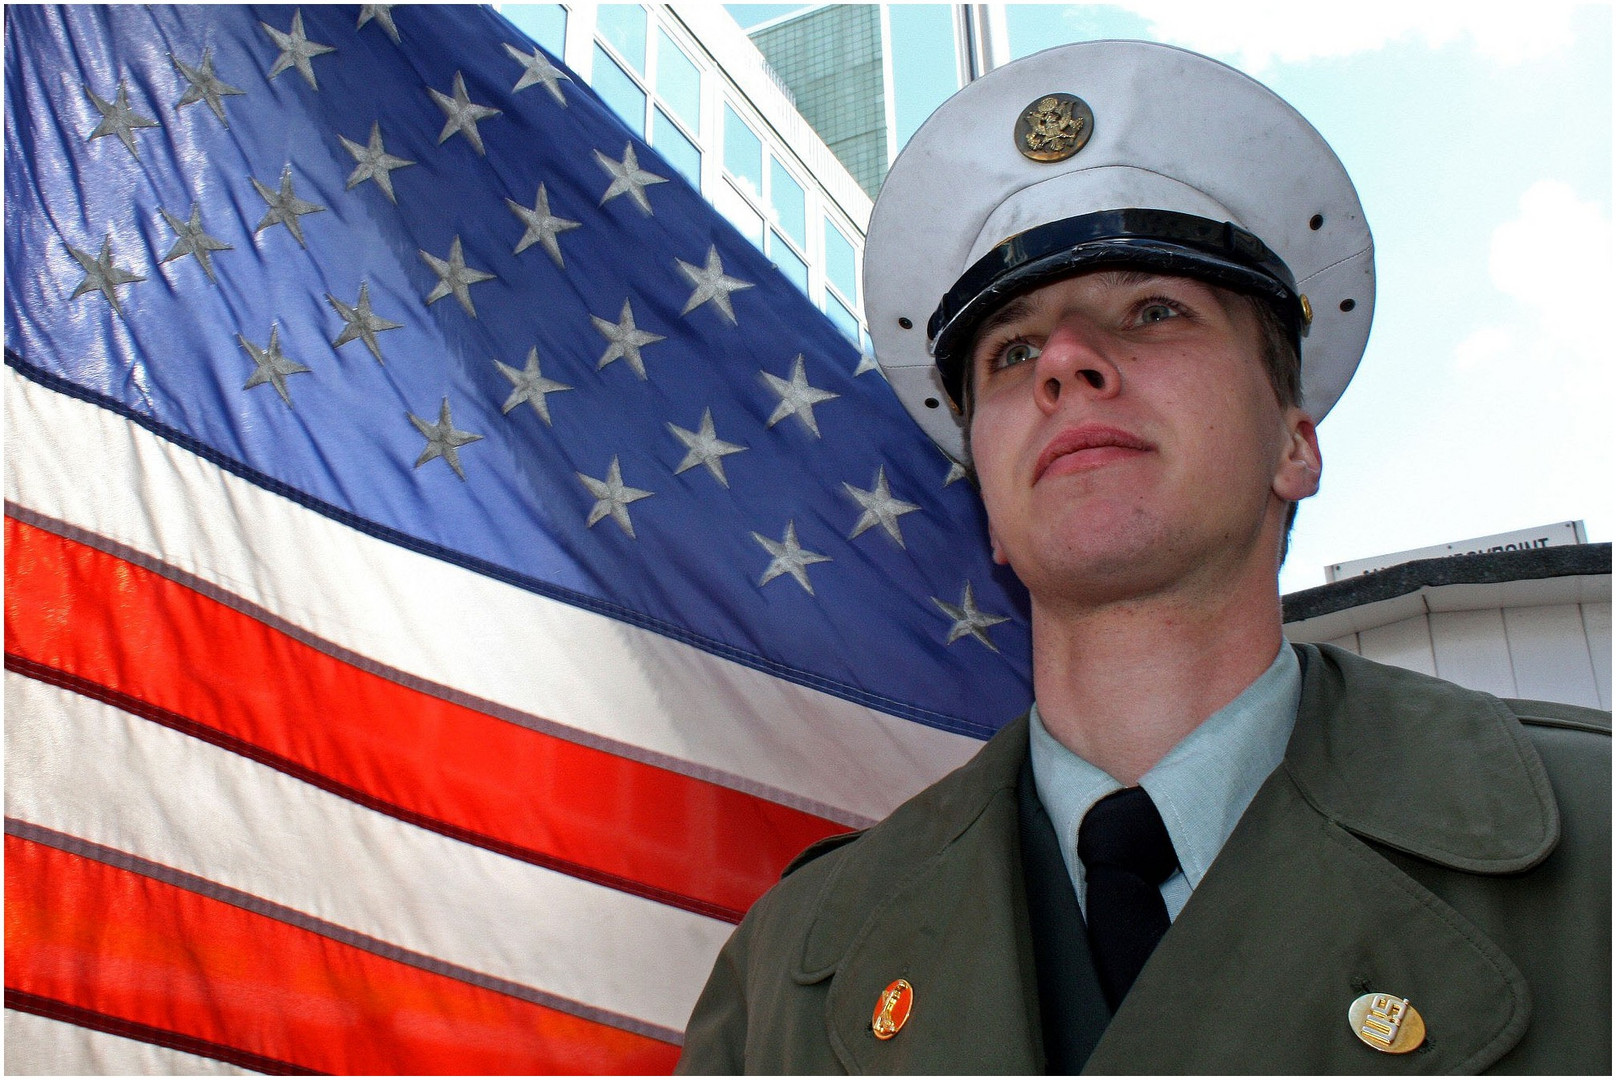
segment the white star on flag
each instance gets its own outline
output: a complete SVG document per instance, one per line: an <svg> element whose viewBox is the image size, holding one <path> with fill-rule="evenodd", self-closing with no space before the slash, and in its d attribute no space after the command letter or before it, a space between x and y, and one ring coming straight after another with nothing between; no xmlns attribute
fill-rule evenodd
<svg viewBox="0 0 1616 1080"><path fill-rule="evenodd" d="M288 407L292 406L285 380L287 376L299 373L309 373L311 369L285 356L280 350L278 325L273 325L267 347L259 348L242 335L237 335L238 341L251 357L255 365L255 370L244 385L244 391L266 383L271 384Z"/></svg>
<svg viewBox="0 0 1616 1080"><path fill-rule="evenodd" d="M392 41L398 45L401 41L400 35L393 18L391 10L396 4L363 4L356 25L356 29L361 29L369 22L373 20L377 22Z"/></svg>
<svg viewBox="0 0 1616 1080"><path fill-rule="evenodd" d="M715 245L709 247L704 267L697 267L680 259L676 259L680 271L695 288L680 315L687 315L701 305L710 302L720 310L724 319L733 326L737 321L730 297L731 292L752 288L753 283L726 275Z"/></svg>
<svg viewBox="0 0 1616 1080"><path fill-rule="evenodd" d="M463 74L456 70L453 86L453 96L447 95L431 87L427 88L430 95L444 113L446 120L437 140L439 146L457 133L463 134L479 155L487 156L477 123L501 114L502 110L473 103L469 99Z"/></svg>
<svg viewBox="0 0 1616 1080"><path fill-rule="evenodd" d="M420 256L433 270L439 278L439 283L427 297L425 302L429 305L449 295L454 295L469 316L476 318L476 311L469 293L470 285L495 279L495 275L468 267L465 261L461 239L457 234L453 239L448 259L440 259L423 250L419 251Z"/></svg>
<svg viewBox="0 0 1616 1080"><path fill-rule="evenodd" d="M891 493L884 473L884 466L879 466L873 488L869 490L860 489L849 483L844 482L843 486L851 497L860 504L864 511L855 525L848 539L855 538L871 527L880 525L901 548L905 546L898 520L902 515L920 510L920 505L894 498Z"/></svg>
<svg viewBox="0 0 1616 1080"><path fill-rule="evenodd" d="M224 126L228 127L222 96L243 96L245 92L220 80L213 71L211 49L205 49L198 67L193 69L171 55L171 62L189 84L186 90L175 106L176 110L190 104L204 100Z"/></svg>
<svg viewBox="0 0 1616 1080"><path fill-rule="evenodd" d="M200 205L193 204L189 220L183 221L159 206L159 213L179 237L169 251L160 261L166 263L192 254L201 265L210 281L216 281L211 260L212 251L233 250L232 245L226 244L207 234L203 228L200 219Z"/></svg>
<svg viewBox="0 0 1616 1080"><path fill-rule="evenodd" d="M639 329L636 325L630 301L625 299L619 320L615 324L605 319L591 315L592 324L609 342L597 365L597 370L603 369L615 360L621 358L625 359L640 379L647 379L647 373L641 353L643 347L665 339L665 337Z"/></svg>
<svg viewBox="0 0 1616 1080"><path fill-rule="evenodd" d="M350 306L329 293L325 296L327 300L344 320L346 324L344 330L333 342L334 349L356 339L363 341L379 364L384 361L375 335L379 332L401 328L403 324L389 321L374 314L371 309L367 282L362 282L356 305Z"/></svg>
<svg viewBox="0 0 1616 1080"><path fill-rule="evenodd" d="M981 611L976 606L971 583L966 581L961 602L958 606L946 602L936 597L931 597L933 603L954 621L949 631L945 644L950 644L967 635L973 637L994 652L1000 651L985 633L989 627L1009 621L1008 617L1000 616Z"/></svg>
<svg viewBox="0 0 1616 1080"><path fill-rule="evenodd" d="M311 63L312 58L336 51L334 47L311 41L307 37L304 30L300 8L294 14L289 32L284 32L266 23L259 23L282 52L268 73L267 78L271 80L294 65L313 89L318 90L318 84Z"/></svg>
<svg viewBox="0 0 1616 1080"><path fill-rule="evenodd" d="M114 102L109 103L97 95L86 85L83 89L103 119L87 138L91 140L115 134L131 153L138 158L138 153L133 137L133 129L161 126L155 121L136 114L129 105L126 81L119 81Z"/></svg>
<svg viewBox="0 0 1616 1080"><path fill-rule="evenodd" d="M815 593L805 568L813 564L832 561L829 557L803 548L797 538L794 520L789 520L781 541L775 541L755 531L751 534L755 541L765 548L772 558L759 582L760 587L783 575L789 574L809 594Z"/></svg>
<svg viewBox="0 0 1616 1080"><path fill-rule="evenodd" d="M557 103L565 107L567 103L559 85L560 80L571 80L566 74L552 64L537 47L530 55L509 44L505 44L505 51L524 66L524 73L512 89L514 93L534 85L543 84Z"/></svg>
<svg viewBox="0 0 1616 1080"><path fill-rule="evenodd" d="M645 189L648 185L666 183L667 179L640 168L632 143L627 143L622 161L615 160L598 150L594 151L597 162L614 178L599 202L602 206L621 195L627 193L646 215L653 214Z"/></svg>
<svg viewBox="0 0 1616 1080"><path fill-rule="evenodd" d="M510 210L525 224L526 230L513 251L518 255L535 242L542 243L557 267L564 269L564 262L557 238L560 233L580 227L580 222L560 217L551 213L546 185L539 183L535 204L531 210L508 197L505 201Z"/></svg>
<svg viewBox="0 0 1616 1080"><path fill-rule="evenodd" d="M502 414L507 414L523 402L529 402L544 422L549 425L551 421L546 395L550 393L570 390L574 387L544 377L541 373L537 347L530 348L524 370L518 370L497 360L495 362L502 375L513 384L513 389L501 408Z"/></svg>
<svg viewBox="0 0 1616 1080"><path fill-rule="evenodd" d="M115 289L119 285L135 282L144 281L145 277L115 266L110 248L110 236L105 240L99 258L70 245L68 250L84 270L85 276L68 299L75 299L91 291L100 292L119 316L123 314Z"/></svg>
<svg viewBox="0 0 1616 1080"><path fill-rule="evenodd" d="M345 186L350 190L366 180L372 180L383 190L390 202L397 203L390 175L392 170L416 164L411 160L403 159L387 153L383 144L378 122L373 122L368 146L339 135L340 141L357 163Z"/></svg>
<svg viewBox="0 0 1616 1080"><path fill-rule="evenodd" d="M687 449L686 455L674 471L680 474L698 465L703 465L725 488L729 486L722 462L722 457L747 450L746 446L728 442L717 437L710 409L704 411L698 430L693 432L671 423L666 424L670 431Z"/></svg>
<svg viewBox="0 0 1616 1080"><path fill-rule="evenodd" d="M294 236L301 247L306 247L300 220L300 216L325 211L325 207L298 198L294 193L290 164L283 169L278 191L273 191L255 178L251 178L251 183L268 205L269 209L254 230L256 236L276 224L283 224Z"/></svg>
<svg viewBox="0 0 1616 1080"><path fill-rule="evenodd" d="M597 500L586 519L586 527L592 527L605 517L611 517L630 539L635 538L635 531L627 509L630 503L652 496L653 492L628 486L623 481L618 457L614 454L605 480L590 477L580 472L576 474L579 479Z"/></svg>
<svg viewBox="0 0 1616 1080"><path fill-rule="evenodd" d="M790 380L783 379L766 371L761 373L762 377L781 399L765 425L771 428L788 416L796 415L817 439L820 434L813 408L817 404L837 398L839 394L810 386L806 380L804 355L798 354L795 359Z"/></svg>
<svg viewBox="0 0 1616 1080"><path fill-rule="evenodd" d="M460 447L482 439L483 435L458 430L453 427L449 402L446 396L442 402L439 419L436 423L431 423L411 413L407 414L411 422L428 442L413 466L417 469L435 458L442 457L462 481L467 480L459 458Z"/></svg>

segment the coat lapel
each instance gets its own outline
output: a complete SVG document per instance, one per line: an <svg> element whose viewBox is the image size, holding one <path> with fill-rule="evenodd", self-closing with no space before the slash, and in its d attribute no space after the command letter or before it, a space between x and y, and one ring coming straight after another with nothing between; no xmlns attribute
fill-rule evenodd
<svg viewBox="0 0 1616 1080"><path fill-rule="evenodd" d="M1543 860L1557 843L1560 822L1542 765L1510 713L1496 699L1362 662L1346 653L1305 647L1303 701L1284 765L1269 778L1124 1002L1086 1067L1093 1072L1203 1072L1392 1073L1477 1072L1495 1062L1521 1039L1531 1014L1531 992L1516 965L1482 932L1384 856L1392 848L1440 867L1471 874L1519 872ZM1407 997L1424 1017L1428 1035L1421 1049L1401 1056L1377 1052L1356 1039L1346 1018L1349 1003L1368 991Z"/></svg>
<svg viewBox="0 0 1616 1080"><path fill-rule="evenodd" d="M1366 844L1312 809L1282 770L1272 777L1142 973L1087 1065L1090 1072L1442 1073L1480 1071L1518 1042L1530 1014L1530 992L1515 965L1461 917ZM1421 1049L1406 1055L1383 1054L1357 1040L1346 1015L1351 1001L1367 992L1390 992L1409 999L1425 1019L1429 1037Z"/></svg>
<svg viewBox="0 0 1616 1080"><path fill-rule="evenodd" d="M839 1063L850 1073L1035 1073L1043 1070L1036 987L1019 854L1016 780L1027 750L1025 721L1008 726L962 771L903 807L889 822L900 827L870 830L826 883L795 979L800 983L828 982L826 1029ZM909 1020L894 1038L879 1041L871 1031L872 1014L882 990L901 977L915 988Z"/></svg>

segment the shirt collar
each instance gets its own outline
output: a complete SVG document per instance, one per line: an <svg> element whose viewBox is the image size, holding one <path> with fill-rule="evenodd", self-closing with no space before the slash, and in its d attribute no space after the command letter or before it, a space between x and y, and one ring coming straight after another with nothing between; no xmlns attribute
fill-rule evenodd
<svg viewBox="0 0 1616 1080"><path fill-rule="evenodd" d="M1300 668L1294 650L1283 643L1272 665L1232 701L1202 722L1139 780L1162 815L1190 889L1197 886L1264 780L1281 762L1297 713L1301 690ZM1125 785L1060 744L1043 725L1035 702L1030 717L1030 752L1037 791L1060 839L1062 854L1080 898L1085 894L1083 867L1076 854L1077 832L1082 819L1096 802Z"/></svg>

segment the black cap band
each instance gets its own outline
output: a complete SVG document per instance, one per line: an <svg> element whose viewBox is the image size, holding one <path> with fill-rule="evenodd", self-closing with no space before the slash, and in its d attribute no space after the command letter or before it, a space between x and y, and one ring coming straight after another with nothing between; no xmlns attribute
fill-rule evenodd
<svg viewBox="0 0 1616 1080"><path fill-rule="evenodd" d="M1081 271L1111 266L1137 267L1206 281L1267 300L1280 315L1299 351L1304 319L1294 277L1285 263L1254 235L1236 225L1172 211L1134 208L1102 211L1045 223L1002 242L967 269L943 297L927 326L933 355L947 391L958 406L963 403L962 391L976 328L1007 301L1047 283Z"/></svg>

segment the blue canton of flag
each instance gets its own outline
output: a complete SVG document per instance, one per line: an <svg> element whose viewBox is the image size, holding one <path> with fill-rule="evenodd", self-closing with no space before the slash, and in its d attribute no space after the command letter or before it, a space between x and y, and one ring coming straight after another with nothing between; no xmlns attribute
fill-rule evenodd
<svg viewBox="0 0 1616 1080"><path fill-rule="evenodd" d="M28 377L99 403L313 509L383 538L862 704L943 729L983 738L1028 705L1030 668L1022 593L987 557L976 498L908 419L877 373L771 264L577 80L487 9L402 8L365 21L346 8L11 8L8 29L29 45L9 55L6 209L8 362Z"/></svg>

